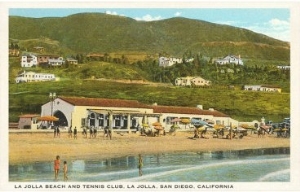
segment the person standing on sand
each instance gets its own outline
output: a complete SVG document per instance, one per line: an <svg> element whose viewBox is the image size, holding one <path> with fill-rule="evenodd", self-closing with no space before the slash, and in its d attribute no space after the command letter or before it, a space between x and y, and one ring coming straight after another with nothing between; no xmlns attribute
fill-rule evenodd
<svg viewBox="0 0 300 192"><path fill-rule="evenodd" d="M75 125L74 132L74 139L77 139L77 129Z"/></svg>
<svg viewBox="0 0 300 192"><path fill-rule="evenodd" d="M59 126L56 126L57 132L57 137L61 138L60 137L60 131Z"/></svg>
<svg viewBox="0 0 300 192"><path fill-rule="evenodd" d="M67 181L68 179L67 173L68 169L67 163L68 162L64 161L64 165L63 169L64 173L64 181Z"/></svg>
<svg viewBox="0 0 300 192"><path fill-rule="evenodd" d="M56 158L56 160L54 160L54 165L55 179L56 181L58 179L58 175L60 167L60 156L57 155Z"/></svg>
<svg viewBox="0 0 300 192"><path fill-rule="evenodd" d="M70 126L68 132L69 133L68 137L71 138L72 138L72 126Z"/></svg>
<svg viewBox="0 0 300 192"><path fill-rule="evenodd" d="M52 127L54 128L54 139L57 135L57 132L56 127Z"/></svg>
<svg viewBox="0 0 300 192"><path fill-rule="evenodd" d="M139 176L142 176L142 171L143 163L143 159L140 153L139 156L139 161L138 166L139 172Z"/></svg>

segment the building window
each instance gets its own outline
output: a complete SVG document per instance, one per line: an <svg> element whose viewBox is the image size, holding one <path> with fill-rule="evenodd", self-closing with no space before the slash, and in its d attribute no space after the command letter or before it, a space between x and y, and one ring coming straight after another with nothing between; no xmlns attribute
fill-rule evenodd
<svg viewBox="0 0 300 192"><path fill-rule="evenodd" d="M114 120L115 118L115 126L120 127L121 125L121 116L117 115L119 116L115 116Z"/></svg>

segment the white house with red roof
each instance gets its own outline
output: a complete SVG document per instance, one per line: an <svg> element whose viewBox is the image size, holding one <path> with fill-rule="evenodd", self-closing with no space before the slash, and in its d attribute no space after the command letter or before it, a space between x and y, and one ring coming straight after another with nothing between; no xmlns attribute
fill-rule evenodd
<svg viewBox="0 0 300 192"><path fill-rule="evenodd" d="M38 114L23 114L25 115L20 115L19 117L18 128L21 129L37 129L38 127L38 117L40 117L40 115Z"/></svg>

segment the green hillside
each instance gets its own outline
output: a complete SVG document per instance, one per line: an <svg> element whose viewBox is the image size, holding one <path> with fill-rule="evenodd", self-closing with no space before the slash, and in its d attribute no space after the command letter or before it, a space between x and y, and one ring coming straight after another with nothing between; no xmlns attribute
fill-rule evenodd
<svg viewBox="0 0 300 192"><path fill-rule="evenodd" d="M60 18L30 18L11 16L9 18L9 39L23 40L44 38L59 42L59 49L63 49L64 54L69 54L70 50L77 53L84 53L97 52L104 53L125 51L126 52L143 52L149 54L167 53L174 56L181 57L187 50L196 53L201 53L207 56L214 57L220 57L231 53L236 55L240 54L244 58L257 58L262 59L288 61L290 57L290 47L289 43L280 41L245 29L230 26L211 23L203 21L184 18L173 18L164 20L148 22L137 21L130 18L99 13L82 13ZM31 45L23 43L23 48Z"/></svg>
<svg viewBox="0 0 300 192"><path fill-rule="evenodd" d="M16 43L22 51L35 51L34 47L41 46L47 50L43 53L57 54L64 57L77 56L83 60L79 65L66 65L62 67L51 67L47 68L37 67L26 69L20 68L20 57L10 57L9 64L9 121L17 121L20 114L29 113L40 113L41 105L47 102L49 92L55 92L59 95L68 96L101 97L107 98L134 99L147 104L157 103L163 105L190 106L203 105L206 109L212 107L241 121L259 119L263 116L267 119L278 121L290 115L290 70L277 70L276 65L290 65L290 44L240 28L183 18L174 18L165 20L149 22L136 21L130 18L96 13L88 13L59 18L29 18L9 16L9 37L11 43ZM55 74L59 81L16 84L14 80L18 73L24 70ZM212 86L208 88L186 88L173 86L175 78L183 76L200 76L212 82ZM171 67L163 68L158 66L158 57L161 54L165 56L186 57L194 57L194 61L190 63L176 64ZM244 84L267 84L281 86L283 93L248 92L241 89ZM225 65L219 66L212 63L212 58L224 56L228 54L241 55L246 66ZM90 60L86 57L88 53L98 53L107 55L108 60ZM233 90L228 88L234 86Z"/></svg>
<svg viewBox="0 0 300 192"><path fill-rule="evenodd" d="M10 110L10 121L17 121L19 115L29 113L40 113L41 107L44 103L48 102L48 98L49 92L55 92L60 96L100 97L105 98L132 99L148 104L152 104L156 101L159 105L182 106L189 106L194 107L200 104L206 109L211 107L229 115L234 118L241 121L259 119L263 116L267 119L271 119L274 121L279 121L290 115L290 93L284 93L281 94L275 93L253 92L237 90L230 90L225 87L203 88L196 89L170 86L157 86L149 84L145 84L123 83L106 81L73 79L64 81L50 82L42 82L18 84L10 84L9 88L10 98L9 96Z"/></svg>

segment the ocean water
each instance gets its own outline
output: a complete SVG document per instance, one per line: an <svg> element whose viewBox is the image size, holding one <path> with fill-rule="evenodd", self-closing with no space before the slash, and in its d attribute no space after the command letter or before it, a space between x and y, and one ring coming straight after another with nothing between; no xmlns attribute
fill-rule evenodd
<svg viewBox="0 0 300 192"><path fill-rule="evenodd" d="M92 182L126 181L133 182L143 182L147 181L154 182L227 182L290 182L290 148L274 148L272 149L253 149L233 151L201 152L168 153L143 155L143 159L142 176L139 176L138 161L138 154L135 156L128 156L120 158L104 159L78 160L74 160L61 159L61 168L63 160L67 160L68 164L68 173L69 181ZM53 161L47 162L36 162L28 164L9 165L9 181L28 182L50 182L54 181ZM63 181L63 173L61 169L58 181Z"/></svg>

